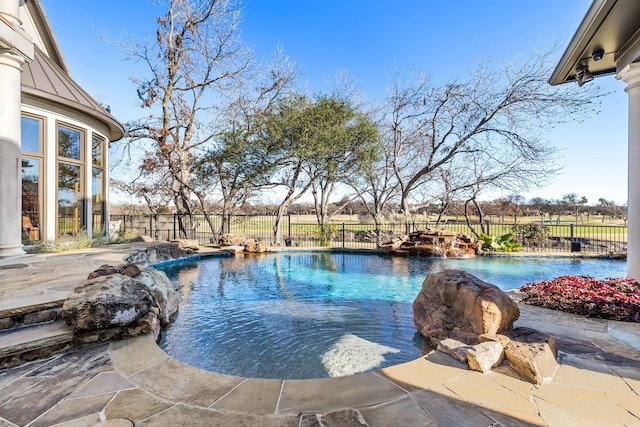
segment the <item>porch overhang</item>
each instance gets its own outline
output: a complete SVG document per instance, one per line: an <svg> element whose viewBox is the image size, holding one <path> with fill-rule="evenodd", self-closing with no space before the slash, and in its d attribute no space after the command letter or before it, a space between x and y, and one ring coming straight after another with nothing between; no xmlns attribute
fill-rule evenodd
<svg viewBox="0 0 640 427"><path fill-rule="evenodd" d="M594 0L590 8L582 21L549 80L550 84L555 85L576 81L576 69L586 66L594 77L606 75L617 74L628 65L640 59L640 0Z"/></svg>

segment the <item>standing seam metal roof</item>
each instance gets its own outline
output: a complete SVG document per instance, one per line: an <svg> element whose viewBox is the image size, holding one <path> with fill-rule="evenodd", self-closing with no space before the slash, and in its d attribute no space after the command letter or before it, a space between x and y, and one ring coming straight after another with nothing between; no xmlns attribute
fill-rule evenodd
<svg viewBox="0 0 640 427"><path fill-rule="evenodd" d="M23 65L22 84L22 92L37 97L59 103L92 117L107 125L109 129L109 139L112 141L120 139L124 136L124 130L121 124L87 93L36 46L33 61Z"/></svg>

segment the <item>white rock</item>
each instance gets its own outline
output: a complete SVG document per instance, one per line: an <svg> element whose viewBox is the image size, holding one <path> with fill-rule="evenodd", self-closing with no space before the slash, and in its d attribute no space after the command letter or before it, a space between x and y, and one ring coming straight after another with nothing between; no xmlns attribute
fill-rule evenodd
<svg viewBox="0 0 640 427"><path fill-rule="evenodd" d="M504 360L504 350L501 343L493 341L488 341L476 345L470 348L467 353L468 362L470 369L485 373L490 371L494 367L498 366Z"/></svg>

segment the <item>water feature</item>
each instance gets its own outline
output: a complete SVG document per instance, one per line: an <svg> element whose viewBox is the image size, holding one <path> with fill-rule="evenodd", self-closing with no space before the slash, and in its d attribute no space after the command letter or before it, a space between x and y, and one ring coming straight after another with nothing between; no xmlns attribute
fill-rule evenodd
<svg viewBox="0 0 640 427"><path fill-rule="evenodd" d="M161 346L171 356L195 366L212 371L248 377L277 378L315 378L353 374L412 360L424 352L422 338L416 333L412 317L412 304L427 274L445 268L460 268L504 289L517 288L530 281L548 279L562 275L590 275L598 278L619 277L625 275L626 263L622 261L587 259L580 260L544 258L482 258L459 259L410 258L358 253L307 252L248 257L218 257L163 267L171 279L181 282L183 300L176 321L163 335Z"/></svg>

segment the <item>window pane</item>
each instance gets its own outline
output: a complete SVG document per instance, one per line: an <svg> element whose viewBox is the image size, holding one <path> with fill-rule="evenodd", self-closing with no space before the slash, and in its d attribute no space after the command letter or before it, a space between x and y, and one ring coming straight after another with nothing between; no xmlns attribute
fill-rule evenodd
<svg viewBox="0 0 640 427"><path fill-rule="evenodd" d="M81 159L82 134L80 131L68 128L60 125L58 128L58 156L79 160Z"/></svg>
<svg viewBox="0 0 640 427"><path fill-rule="evenodd" d="M104 171L99 169L94 168L92 174L92 198L93 228L94 234L104 230L105 225L104 222L104 210L105 206L104 201L104 190L103 186L104 178Z"/></svg>
<svg viewBox="0 0 640 427"><path fill-rule="evenodd" d="M27 241L40 240L40 216L41 212L40 197L41 192L40 187L41 179L40 160L36 159L22 158L22 241Z"/></svg>
<svg viewBox="0 0 640 427"><path fill-rule="evenodd" d="M59 234L65 234L79 231L83 226L83 219L81 189L81 166L74 165L63 163L59 163L58 190L58 228Z"/></svg>
<svg viewBox="0 0 640 427"><path fill-rule="evenodd" d="M40 120L27 117L21 117L21 147L23 151L34 152L40 153L41 149L40 130L41 122Z"/></svg>
<svg viewBox="0 0 640 427"><path fill-rule="evenodd" d="M94 135L92 137L92 160L94 165L99 166L103 166L103 156L104 140Z"/></svg>

